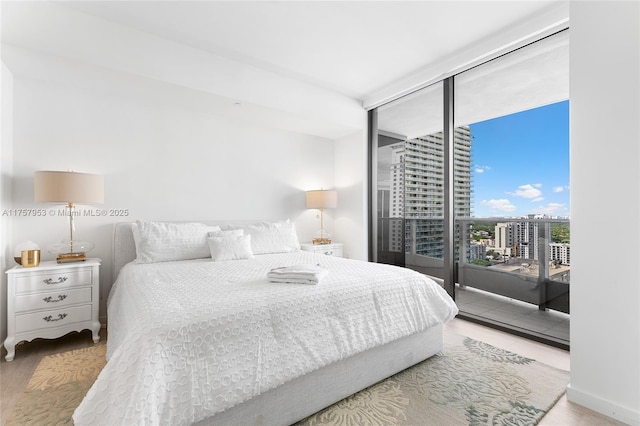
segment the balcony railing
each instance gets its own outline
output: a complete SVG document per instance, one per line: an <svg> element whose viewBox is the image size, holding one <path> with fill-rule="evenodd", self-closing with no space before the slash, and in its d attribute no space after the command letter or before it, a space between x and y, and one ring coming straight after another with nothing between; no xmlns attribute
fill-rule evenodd
<svg viewBox="0 0 640 426"><path fill-rule="evenodd" d="M570 265L566 262L570 257L556 253L557 258L552 258L551 242L552 238L551 228L553 224L570 224L569 219L531 218L464 218L456 220L459 226L458 248L460 253L457 271L457 280L458 284L475 288L537 305L540 310L550 309L569 313L569 299ZM470 234L473 224L480 223L505 223L508 229L515 229L515 235L519 235L522 241L518 241L519 236L513 236L508 247L501 248L505 252L485 266L480 266L473 263L473 256L469 254L471 238ZM493 247L494 252L498 254L500 250ZM571 246L568 244L564 247L569 251Z"/></svg>
<svg viewBox="0 0 640 426"><path fill-rule="evenodd" d="M456 219L456 252L455 279L457 285L461 287L470 287L536 305L540 311L550 309L569 314L569 286L570 280L569 245L563 246L566 252L562 255L556 250L551 250L551 229L554 224L569 224L569 219L505 218L474 218L467 217ZM386 258L391 263L398 263L437 278L444 278L443 247L443 221L439 219L404 219L405 253L378 252L382 262ZM474 224L496 223L507 224L509 246L496 247L488 244L483 247L473 247L471 234ZM487 260L486 252L492 252L496 255ZM397 221L402 219L389 219L386 221ZM380 226L386 226L383 220Z"/></svg>

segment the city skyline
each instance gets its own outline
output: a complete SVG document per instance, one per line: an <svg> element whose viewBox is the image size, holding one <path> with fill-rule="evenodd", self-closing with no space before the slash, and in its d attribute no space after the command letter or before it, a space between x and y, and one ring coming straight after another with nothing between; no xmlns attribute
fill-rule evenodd
<svg viewBox="0 0 640 426"><path fill-rule="evenodd" d="M498 216L521 217L531 214L540 214L566 217L570 216L569 189L569 100L552 104L470 125L473 140L472 144L473 208L473 217L494 217Z"/></svg>

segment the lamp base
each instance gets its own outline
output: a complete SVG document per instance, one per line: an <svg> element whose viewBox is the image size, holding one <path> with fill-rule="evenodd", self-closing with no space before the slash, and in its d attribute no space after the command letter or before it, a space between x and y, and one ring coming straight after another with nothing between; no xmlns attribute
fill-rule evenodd
<svg viewBox="0 0 640 426"><path fill-rule="evenodd" d="M63 263L74 262L85 261L87 258L85 253L62 253L57 256L56 262L57 260L57 263Z"/></svg>
<svg viewBox="0 0 640 426"><path fill-rule="evenodd" d="M317 245L331 244L331 239L327 238L315 238L313 239L312 240L312 244Z"/></svg>
<svg viewBox="0 0 640 426"><path fill-rule="evenodd" d="M63 263L85 261L87 258L86 254L94 248L95 244L86 241L70 240L64 240L60 242L52 244L48 249L49 253L55 255L57 263Z"/></svg>

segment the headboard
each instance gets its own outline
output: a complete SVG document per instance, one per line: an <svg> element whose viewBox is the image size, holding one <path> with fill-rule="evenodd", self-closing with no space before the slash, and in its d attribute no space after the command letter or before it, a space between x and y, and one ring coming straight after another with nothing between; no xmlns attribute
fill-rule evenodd
<svg viewBox="0 0 640 426"><path fill-rule="evenodd" d="M115 281L121 268L128 263L136 259L136 251L133 236L132 226L133 222L119 222L114 224L113 238L113 242L112 246L113 250L112 256L113 262L112 279Z"/></svg>
<svg viewBox="0 0 640 426"><path fill-rule="evenodd" d="M113 263L112 276L113 282L117 277L120 269L128 263L136 259L136 251L133 237L132 224L135 222L119 222L114 224L113 239L113 251L112 255ZM247 226L261 221L258 220L224 220L220 221L191 221L202 223L208 225L217 225L224 229L236 226ZM276 219L274 220L263 220L262 222L275 222L283 219ZM168 221L178 223L186 221Z"/></svg>

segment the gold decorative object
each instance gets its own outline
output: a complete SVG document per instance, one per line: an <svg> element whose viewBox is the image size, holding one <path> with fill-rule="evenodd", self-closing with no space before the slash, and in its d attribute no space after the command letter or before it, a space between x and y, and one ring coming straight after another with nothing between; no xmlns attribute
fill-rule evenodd
<svg viewBox="0 0 640 426"><path fill-rule="evenodd" d="M25 250L21 251L21 260L20 264L26 268L31 267L35 267L39 266L40 262L40 249L34 249L32 250Z"/></svg>
<svg viewBox="0 0 640 426"><path fill-rule="evenodd" d="M65 263L70 262L85 261L87 258L85 252L78 253L76 252L70 252L68 253L59 253L56 259L58 263ZM88 250L85 248L86 251L90 251Z"/></svg>
<svg viewBox="0 0 640 426"><path fill-rule="evenodd" d="M40 248L38 244L30 240L27 240L16 245L14 249L14 260L18 265L23 265L23 261L22 259L25 251L29 251L38 250L38 252ZM36 264L32 266L37 266ZM39 264L39 259L38 262Z"/></svg>

